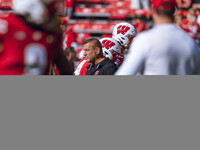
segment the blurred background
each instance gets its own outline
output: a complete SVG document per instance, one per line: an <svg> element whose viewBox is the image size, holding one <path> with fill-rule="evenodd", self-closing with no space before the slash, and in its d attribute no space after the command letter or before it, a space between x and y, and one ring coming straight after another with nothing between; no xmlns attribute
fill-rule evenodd
<svg viewBox="0 0 200 150"><path fill-rule="evenodd" d="M83 57L82 49L83 41L91 37L99 38L111 37L113 28L117 23L122 22L126 22L130 23L134 25L136 29L138 34L153 27L151 12L151 4L150 0L65 0L65 8L64 17L67 17L63 23L66 27L65 32L70 31L70 37L74 37L67 40L64 47L73 47L76 52L77 62ZM177 9L175 14L174 23L183 30L190 36L199 44L200 38L199 30L200 24L200 0L177 0ZM12 0L0 0L0 11L3 12L8 11L12 11ZM68 36L67 34L64 36Z"/></svg>

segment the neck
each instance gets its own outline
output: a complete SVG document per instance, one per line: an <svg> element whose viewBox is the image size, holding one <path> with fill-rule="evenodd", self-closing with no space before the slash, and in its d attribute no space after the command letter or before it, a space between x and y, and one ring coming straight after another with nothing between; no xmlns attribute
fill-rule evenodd
<svg viewBox="0 0 200 150"><path fill-rule="evenodd" d="M96 65L105 59L105 57L100 57L96 59L94 63L96 64L94 65Z"/></svg>
<svg viewBox="0 0 200 150"><path fill-rule="evenodd" d="M154 16L153 14L154 26L156 26L162 24L172 24L173 22L172 18L167 17L163 16L159 16L155 14Z"/></svg>

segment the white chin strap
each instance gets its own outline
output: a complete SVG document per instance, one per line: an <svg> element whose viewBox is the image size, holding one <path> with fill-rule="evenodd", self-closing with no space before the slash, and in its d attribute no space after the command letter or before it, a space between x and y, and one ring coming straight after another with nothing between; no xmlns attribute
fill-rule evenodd
<svg viewBox="0 0 200 150"><path fill-rule="evenodd" d="M13 0L13 10L17 12L17 13L22 15L29 14L30 16L30 20L37 24L41 24L43 22L44 18L42 18L42 13L43 15L44 9L45 9L43 4L39 1L41 0Z"/></svg>

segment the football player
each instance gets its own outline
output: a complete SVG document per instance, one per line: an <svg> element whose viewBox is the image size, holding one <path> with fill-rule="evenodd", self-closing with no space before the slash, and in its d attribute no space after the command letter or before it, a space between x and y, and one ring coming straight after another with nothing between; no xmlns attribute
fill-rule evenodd
<svg viewBox="0 0 200 150"><path fill-rule="evenodd" d="M13 9L14 13L2 13L0 16L0 42L2 46L0 53L0 75L47 75L49 72L51 62L55 62L59 69L61 74L65 74L69 75L73 73L70 67L68 62L63 53L61 47L62 33L60 29L60 21L57 16L56 9L56 4L65 2L62 0L13 0Z"/></svg>

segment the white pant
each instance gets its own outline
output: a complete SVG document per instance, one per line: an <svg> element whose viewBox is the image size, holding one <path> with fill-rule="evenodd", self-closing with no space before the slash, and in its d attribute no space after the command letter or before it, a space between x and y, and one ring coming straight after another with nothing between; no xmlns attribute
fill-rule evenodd
<svg viewBox="0 0 200 150"><path fill-rule="evenodd" d="M130 8L133 9L141 9L142 8L146 10L149 10L150 6L149 7L150 3L149 0L131 0L131 4Z"/></svg>

